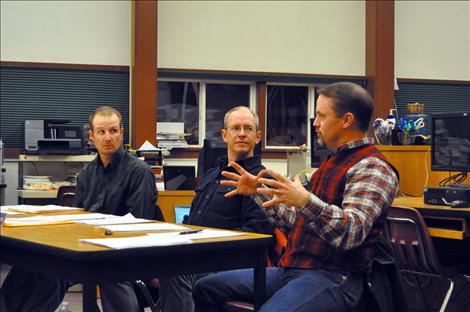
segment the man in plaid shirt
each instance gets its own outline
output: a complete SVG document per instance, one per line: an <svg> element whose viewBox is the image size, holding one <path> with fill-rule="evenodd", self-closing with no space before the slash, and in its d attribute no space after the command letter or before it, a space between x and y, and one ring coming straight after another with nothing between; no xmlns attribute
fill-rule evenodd
<svg viewBox="0 0 470 312"><path fill-rule="evenodd" d="M370 269L373 252L378 239L383 232L387 212L398 189L398 178L395 170L375 147L366 135L374 105L370 95L361 87L352 83L341 82L327 86L320 90L317 104L314 125L320 144L324 144L332 152L329 157L312 176L307 191L302 185L298 176L292 181L269 169L264 170L256 176L250 174L235 163L230 164L240 173L224 172L224 176L231 179L220 182L225 185L235 185L236 189L226 194L227 198L237 194L250 195L265 211L271 222L283 231L288 238L288 244L278 267L267 268L267 299L260 311L350 311L356 307L363 292L363 278ZM251 301L253 297L253 270L236 270L216 274L200 280L196 285L193 294L197 311L218 311L223 302L231 300ZM266 174L272 175L276 180L262 178Z"/></svg>

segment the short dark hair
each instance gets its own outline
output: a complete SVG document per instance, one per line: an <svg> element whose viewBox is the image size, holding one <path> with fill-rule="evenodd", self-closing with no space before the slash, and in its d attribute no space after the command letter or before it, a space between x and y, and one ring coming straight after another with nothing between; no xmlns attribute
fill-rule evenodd
<svg viewBox="0 0 470 312"><path fill-rule="evenodd" d="M369 125L374 108L374 103L368 92L363 88L355 83L347 82L338 82L326 86L319 90L319 94L333 99L335 104L336 117L340 117L349 112L353 114L357 123L358 129L364 132L368 130Z"/></svg>
<svg viewBox="0 0 470 312"><path fill-rule="evenodd" d="M224 128L227 128L227 122L230 115L232 113L239 110L245 110L251 113L253 116L256 128L257 131L259 128L259 118L257 114L247 106L238 106L236 107L235 107L226 112L225 116L224 117Z"/></svg>
<svg viewBox="0 0 470 312"><path fill-rule="evenodd" d="M96 109L89 117L89 125L91 130L93 130L93 120L96 115L109 116L115 115L118 117L119 121L120 128L124 128L123 127L122 117L119 111L114 108L110 106L101 106Z"/></svg>

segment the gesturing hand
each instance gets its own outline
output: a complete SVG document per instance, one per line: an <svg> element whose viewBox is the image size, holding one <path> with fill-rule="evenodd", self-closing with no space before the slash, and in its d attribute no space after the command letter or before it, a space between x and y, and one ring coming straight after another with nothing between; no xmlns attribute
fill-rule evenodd
<svg viewBox="0 0 470 312"><path fill-rule="evenodd" d="M265 207L275 205L282 203L288 206L302 207L305 206L308 201L309 193L301 184L299 175L296 175L294 181L292 181L280 174L272 170L268 169L264 172L270 175L277 180L262 178L258 179L258 182L274 188L257 188L257 193L274 195L270 201L264 202L262 206Z"/></svg>
<svg viewBox="0 0 470 312"><path fill-rule="evenodd" d="M231 172L226 171L222 171L222 175L225 177L232 179L233 180L221 180L219 184L236 187L236 189L225 194L225 197L231 197L238 194L245 195L251 195L256 194L258 186L259 186L258 179L264 175L265 170L260 171L257 176L255 176L246 171L246 170L235 162L231 162L230 164L239 174Z"/></svg>

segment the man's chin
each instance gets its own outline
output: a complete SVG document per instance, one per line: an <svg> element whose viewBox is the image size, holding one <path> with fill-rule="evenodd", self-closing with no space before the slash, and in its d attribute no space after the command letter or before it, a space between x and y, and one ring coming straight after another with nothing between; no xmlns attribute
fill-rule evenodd
<svg viewBox="0 0 470 312"><path fill-rule="evenodd" d="M318 138L317 139L317 143L319 147L325 147L326 145L324 141L322 139Z"/></svg>

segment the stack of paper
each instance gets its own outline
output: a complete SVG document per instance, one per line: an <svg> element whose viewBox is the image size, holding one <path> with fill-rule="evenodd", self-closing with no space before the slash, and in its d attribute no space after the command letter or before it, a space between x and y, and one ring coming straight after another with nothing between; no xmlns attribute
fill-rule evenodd
<svg viewBox="0 0 470 312"><path fill-rule="evenodd" d="M58 215L36 216L31 217L13 218L6 218L3 225L7 227L10 226L34 226L43 225L60 224L64 224L71 223L78 220L97 219L105 218L110 215L96 213L92 213L88 214L78 214Z"/></svg>

